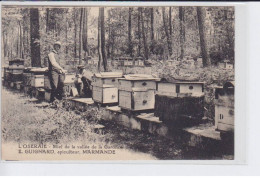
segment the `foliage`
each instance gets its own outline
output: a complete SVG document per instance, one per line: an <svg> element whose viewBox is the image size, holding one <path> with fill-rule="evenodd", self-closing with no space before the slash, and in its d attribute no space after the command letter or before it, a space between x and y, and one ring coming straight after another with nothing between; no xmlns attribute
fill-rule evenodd
<svg viewBox="0 0 260 179"><path fill-rule="evenodd" d="M53 8L39 7L40 19L40 40L42 64L44 58L51 48L54 41L58 40L62 42L62 59L68 60L72 60L79 57L80 48L83 48L79 45L80 19L79 8ZM224 57L232 61L234 60L234 7L206 7L205 26L206 37L209 48L210 57L214 63L224 60ZM138 31L138 19L139 15L137 7L133 7L131 14L131 33L132 39L133 55L138 57L138 51L139 37L141 37L141 56L144 56L145 52L143 37L145 34L148 47L149 57L157 55L159 59L167 59L169 55L169 51L167 45L169 41L166 37L163 21L162 7L153 7L153 16L154 20L153 25L153 39L152 41L151 7L142 7L144 26L140 29L144 28L144 33ZM179 7L171 7L171 19L169 19L169 7L165 8L166 29L171 28L172 33L170 38L172 42L172 58L177 59L181 53L181 33L183 30L184 42L184 56L200 56L200 48L198 28L197 15L195 7L183 7L183 27L181 30L179 14ZM28 8L10 8L4 7L2 14L2 35L4 42L4 57L13 58L20 55L17 51L19 33L18 28L20 21L21 23L23 44L22 50L25 59L30 59L30 30L30 26ZM128 27L129 20L128 17L129 8L122 7L105 7L105 15L106 53L109 58L129 54ZM97 24L98 26L97 14L98 8L94 7L87 7L87 19L88 37L87 41L90 55L93 57L98 57L97 42ZM170 23L173 27L168 27Z"/></svg>

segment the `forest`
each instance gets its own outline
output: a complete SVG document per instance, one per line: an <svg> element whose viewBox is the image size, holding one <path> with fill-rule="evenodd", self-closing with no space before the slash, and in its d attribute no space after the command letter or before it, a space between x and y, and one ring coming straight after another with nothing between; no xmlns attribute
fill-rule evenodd
<svg viewBox="0 0 260 179"><path fill-rule="evenodd" d="M44 66L45 58L51 49L54 42L59 40L62 44L61 55L65 62L79 60L79 64L83 64L85 60L89 58L98 59L99 63L98 67L107 70L107 63L113 58L122 56L141 57L146 60L164 61L169 60L183 61L187 56L194 58L202 57L203 61L203 67L214 65L223 60L228 60L234 63L234 17L234 7L191 7L187 6L161 7L46 7L27 7L3 6L2 11L2 63L6 64L10 59L19 58L25 59L27 66Z"/></svg>

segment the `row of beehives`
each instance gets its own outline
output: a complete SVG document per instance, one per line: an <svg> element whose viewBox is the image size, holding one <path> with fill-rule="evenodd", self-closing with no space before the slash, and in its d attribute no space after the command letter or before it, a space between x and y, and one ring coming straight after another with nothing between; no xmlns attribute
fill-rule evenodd
<svg viewBox="0 0 260 179"><path fill-rule="evenodd" d="M101 73L94 75L92 84L93 86L93 100L100 103L105 104L118 103L120 108L132 111L142 111L155 109L155 115L161 117L166 120L179 120L179 116L187 116L201 119L204 114L204 82L176 82L172 83L159 81L161 80L150 75L128 75L122 76L122 73ZM225 83L223 88L217 88L215 94L215 125L217 130L229 132L234 130L234 83L232 82Z"/></svg>
<svg viewBox="0 0 260 179"><path fill-rule="evenodd" d="M194 97L198 97L195 103L190 101L184 101L180 102L186 105L172 104L157 105L157 112L164 111L164 115L170 111L162 108L168 108L181 109L189 114L194 114L201 111L201 100L199 97L204 96L204 85L200 82L180 82L170 83L158 81L161 80L150 75L127 75L123 76L122 73L109 72L94 74L92 84L93 88L92 95L94 101L105 104L109 104L118 103L121 108L133 111L140 111L154 109L155 105L155 93L158 101L158 96L177 97ZM23 60L9 61L9 67L4 68L4 77L5 81L10 81L12 85L15 83L19 89L22 84L25 90L27 90L32 87L39 90L41 88L45 90L45 98L48 102L50 98L50 92L51 86L46 68L24 68ZM215 107L215 116L216 128L225 131L233 131L234 127L234 82L227 82L223 88L216 88ZM64 90L67 96L69 96L74 86L75 74L67 74L65 77L65 85ZM169 104L174 100L168 99Z"/></svg>
<svg viewBox="0 0 260 179"><path fill-rule="evenodd" d="M175 97L186 96L204 96L204 84L201 82L180 82L172 83L160 82L160 78L156 78L151 75L138 74L128 75L122 75L122 73L112 72L105 72L103 73L99 73L94 75L92 83L93 89L93 100L100 103L105 104L118 103L121 108L126 109L133 111L138 111L154 109L155 101L155 94L166 95Z"/></svg>
<svg viewBox="0 0 260 179"><path fill-rule="evenodd" d="M24 67L24 60L20 59L14 59L16 60L9 61L9 66L4 68L4 79L6 82L10 82L10 86L19 89L23 88L26 93L30 91L34 91L35 93L40 92L44 92L45 99L48 101L50 100L51 92L51 86L48 73L48 69L46 68L31 67L27 68ZM75 74L66 74L62 77L64 77L64 88L65 96L69 96L74 85L75 78Z"/></svg>
<svg viewBox="0 0 260 179"><path fill-rule="evenodd" d="M23 83L25 88L31 88L29 87L38 88L44 89L45 93L44 95L46 100L49 101L50 101L51 93L51 85L49 77L48 69L46 68L28 68L24 70L23 77ZM61 77L64 78L64 85L63 90L65 94L63 95L67 96L70 96L71 92L72 89L74 88L75 74L65 74Z"/></svg>
<svg viewBox="0 0 260 179"><path fill-rule="evenodd" d="M130 57L119 57L121 58L116 58L112 59L111 64L114 66L142 66L146 65L144 63L144 59L141 57L134 58Z"/></svg>

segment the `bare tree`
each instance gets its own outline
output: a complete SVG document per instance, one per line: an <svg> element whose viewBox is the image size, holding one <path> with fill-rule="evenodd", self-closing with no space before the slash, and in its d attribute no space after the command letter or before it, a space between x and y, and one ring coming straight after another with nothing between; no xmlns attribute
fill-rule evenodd
<svg viewBox="0 0 260 179"><path fill-rule="evenodd" d="M140 21L141 13L141 9L142 8L138 7L138 43L139 41L138 46L138 56L141 56L141 27L140 23L141 19Z"/></svg>
<svg viewBox="0 0 260 179"><path fill-rule="evenodd" d="M107 63L105 47L105 36L104 19L104 7L100 7L99 10L99 15L98 32L98 44L99 60L98 67L100 71L101 62L103 62L104 71L107 71Z"/></svg>
<svg viewBox="0 0 260 179"><path fill-rule="evenodd" d="M183 8L185 7L180 6L179 9L179 13L180 29L180 44L181 50L180 59L183 59L184 55L184 30L185 32L184 25L184 10Z"/></svg>
<svg viewBox="0 0 260 179"><path fill-rule="evenodd" d="M197 10L198 23L200 39L201 52L203 60L203 66L205 67L211 65L211 62L208 56L207 46L205 34L204 30L205 26L204 24L205 20L205 15L204 15L205 13L203 7L199 7L198 5Z"/></svg>
<svg viewBox="0 0 260 179"><path fill-rule="evenodd" d="M152 41L151 45L151 49L150 49L152 54L153 52L154 54L154 43L153 45L154 37L154 8L152 8L154 7L150 8L151 20L151 43Z"/></svg>
<svg viewBox="0 0 260 179"><path fill-rule="evenodd" d="M128 19L128 52L130 56L133 56L133 52L132 37L132 33L131 35L132 31L131 33L132 29L132 22L131 24L132 20L131 19L133 8L130 8L129 6Z"/></svg>
<svg viewBox="0 0 260 179"><path fill-rule="evenodd" d="M79 34L79 64L83 63L82 62L82 33L83 21L82 23L83 19L83 13L84 9L82 8L80 8L80 19Z"/></svg>
<svg viewBox="0 0 260 179"><path fill-rule="evenodd" d="M41 67L40 49L40 45L39 41L40 37L39 28L39 13L38 8L31 8L30 11L30 21L31 39L31 65L34 67Z"/></svg>
<svg viewBox="0 0 260 179"><path fill-rule="evenodd" d="M89 55L88 40L88 12L87 8L84 8L83 23L83 49L85 52L85 57Z"/></svg>
<svg viewBox="0 0 260 179"><path fill-rule="evenodd" d="M167 40L168 49L169 53L169 56L173 55L172 54L172 42L169 34L168 25L166 21L165 8L166 7L162 7L163 21L165 32Z"/></svg>
<svg viewBox="0 0 260 179"><path fill-rule="evenodd" d="M144 21L143 8L140 8L141 18L142 30L142 34L144 46L144 53L145 59L148 59L149 58L148 49L145 31Z"/></svg>

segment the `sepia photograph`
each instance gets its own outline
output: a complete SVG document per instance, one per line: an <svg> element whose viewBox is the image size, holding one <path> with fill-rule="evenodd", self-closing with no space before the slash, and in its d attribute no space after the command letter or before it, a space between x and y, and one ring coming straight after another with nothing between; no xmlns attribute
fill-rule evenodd
<svg viewBox="0 0 260 179"><path fill-rule="evenodd" d="M1 159L10 161L120 161L201 160L235 160L235 108L235 6L101 6L1 5L1 49L2 79L1 102Z"/></svg>

